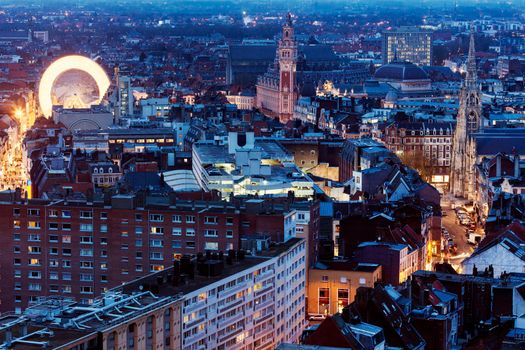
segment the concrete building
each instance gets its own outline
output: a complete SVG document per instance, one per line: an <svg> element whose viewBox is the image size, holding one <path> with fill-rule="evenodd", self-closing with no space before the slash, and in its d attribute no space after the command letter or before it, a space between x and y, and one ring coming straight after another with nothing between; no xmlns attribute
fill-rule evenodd
<svg viewBox="0 0 525 350"><path fill-rule="evenodd" d="M428 66L432 65L432 32L415 27L399 27L382 33L382 50L383 64L387 64L394 61L407 61L420 66Z"/></svg>
<svg viewBox="0 0 525 350"><path fill-rule="evenodd" d="M193 144L192 152L193 164L193 172L201 188L207 191L216 190L220 192L223 197L227 198L231 195L252 195L286 197L289 191L293 191L296 197L307 197L313 195L313 183L310 178L303 174L293 162L293 156L276 141L271 139L255 139L253 132L241 133L229 132L227 145L218 140L210 141L201 141Z"/></svg>
<svg viewBox="0 0 525 350"><path fill-rule="evenodd" d="M70 130L74 131L81 130L89 130L106 129L114 124L114 118L112 113L103 106L96 106L94 105L89 108L75 109L66 109L59 106L54 107L52 113L52 117L55 123L62 123Z"/></svg>

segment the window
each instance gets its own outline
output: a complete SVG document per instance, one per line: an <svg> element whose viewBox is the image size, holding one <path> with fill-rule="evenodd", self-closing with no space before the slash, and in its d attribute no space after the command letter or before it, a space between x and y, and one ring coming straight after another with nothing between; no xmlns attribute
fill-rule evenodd
<svg viewBox="0 0 525 350"><path fill-rule="evenodd" d="M28 264L31 266L40 266L41 264L41 260L36 258L30 258Z"/></svg>
<svg viewBox="0 0 525 350"><path fill-rule="evenodd" d="M37 246L28 246L28 253L31 254L40 254L41 252L41 247Z"/></svg>
<svg viewBox="0 0 525 350"><path fill-rule="evenodd" d="M163 247L163 241L158 239L153 239L151 240L150 241L150 246L153 247Z"/></svg>
<svg viewBox="0 0 525 350"><path fill-rule="evenodd" d="M71 268L72 264L71 266L71 261L69 260L62 260L62 267L65 268Z"/></svg>
<svg viewBox="0 0 525 350"><path fill-rule="evenodd" d="M52 209L48 211L48 216L51 217L58 217L58 210Z"/></svg>
<svg viewBox="0 0 525 350"><path fill-rule="evenodd" d="M136 240L135 241L135 246L138 247L142 247L143 244L142 239L138 239Z"/></svg>
<svg viewBox="0 0 525 350"><path fill-rule="evenodd" d="M218 242L205 242L204 250L217 250L219 249L218 244Z"/></svg>
<svg viewBox="0 0 525 350"><path fill-rule="evenodd" d="M187 241L186 243L186 247L191 249L195 248L195 242L193 241Z"/></svg>
<svg viewBox="0 0 525 350"><path fill-rule="evenodd" d="M28 229L40 229L40 222L38 221L28 221Z"/></svg>
<svg viewBox="0 0 525 350"><path fill-rule="evenodd" d="M100 227L100 232L104 233L108 232L108 225L106 224L101 224Z"/></svg>
<svg viewBox="0 0 525 350"><path fill-rule="evenodd" d="M107 220L108 216L108 213L106 212L101 212L100 215L100 219L103 220Z"/></svg>
<svg viewBox="0 0 525 350"><path fill-rule="evenodd" d="M175 227L173 228L172 229L172 235L178 236L182 235L182 229L177 227L177 228Z"/></svg>
<svg viewBox="0 0 525 350"><path fill-rule="evenodd" d="M39 271L29 271L28 276L28 278L33 279L41 279L41 272Z"/></svg>
<svg viewBox="0 0 525 350"><path fill-rule="evenodd" d="M324 275L321 277L321 281L324 282L328 282L329 278L328 276Z"/></svg>
<svg viewBox="0 0 525 350"><path fill-rule="evenodd" d="M195 229L191 228L187 228L186 231L186 236L195 236Z"/></svg>
<svg viewBox="0 0 525 350"><path fill-rule="evenodd" d="M83 223L81 224L80 225L80 231L83 232L92 232L93 230L93 225L91 224L87 224Z"/></svg>
<svg viewBox="0 0 525 350"><path fill-rule="evenodd" d="M30 283L28 287L30 288L27 288L31 291L41 291L42 287L41 289L41 284L37 283Z"/></svg>
<svg viewBox="0 0 525 350"><path fill-rule="evenodd" d="M234 221L233 217L227 217L226 220L226 225L233 225Z"/></svg>
<svg viewBox="0 0 525 350"><path fill-rule="evenodd" d="M181 248L182 246L181 241L174 241L176 240L172 241L172 248Z"/></svg>
<svg viewBox="0 0 525 350"><path fill-rule="evenodd" d="M40 240L40 235L38 234L29 234L28 239L28 241L39 242Z"/></svg>
<svg viewBox="0 0 525 350"><path fill-rule="evenodd" d="M71 211L69 210L62 210L62 217L65 218L71 218Z"/></svg>
<svg viewBox="0 0 525 350"><path fill-rule="evenodd" d="M20 214L20 209L18 208L13 208L13 215L15 216L19 216Z"/></svg>
<svg viewBox="0 0 525 350"><path fill-rule="evenodd" d="M204 235L206 237L217 237L218 235L218 231L213 229L212 230L208 229L209 230L205 230Z"/></svg>
<svg viewBox="0 0 525 350"><path fill-rule="evenodd" d="M142 221L142 214L135 214L135 221Z"/></svg>
<svg viewBox="0 0 525 350"><path fill-rule="evenodd" d="M151 234L164 234L164 228L162 227L151 227L151 231L150 229Z"/></svg>
<svg viewBox="0 0 525 350"><path fill-rule="evenodd" d="M86 256L90 257L93 256L93 250L91 249L81 249L80 252L80 256Z"/></svg>
<svg viewBox="0 0 525 350"><path fill-rule="evenodd" d="M80 214L80 218L83 219L92 219L93 217L93 216L91 211L81 211Z"/></svg>
<svg viewBox="0 0 525 350"><path fill-rule="evenodd" d="M50 255L58 255L58 248L54 247L51 247L50 250Z"/></svg>
<svg viewBox="0 0 525 350"><path fill-rule="evenodd" d="M90 236L81 236L80 239L80 243L87 244L92 244L93 242L92 237Z"/></svg>
<svg viewBox="0 0 525 350"><path fill-rule="evenodd" d="M195 216L191 215L187 215L186 218L186 223L195 223Z"/></svg>
<svg viewBox="0 0 525 350"><path fill-rule="evenodd" d="M71 223L63 223L62 226L62 230L65 231L71 231Z"/></svg>
<svg viewBox="0 0 525 350"><path fill-rule="evenodd" d="M58 278L58 272L54 271L52 272L50 272L49 278L52 280L58 280L59 276Z"/></svg>
<svg viewBox="0 0 525 350"><path fill-rule="evenodd" d="M14 220L13 223L13 228L20 228L21 222L20 220Z"/></svg>
<svg viewBox="0 0 525 350"><path fill-rule="evenodd" d="M366 278L359 278L359 284L362 285L366 284Z"/></svg>
<svg viewBox="0 0 525 350"><path fill-rule="evenodd" d="M62 238L62 243L66 243L67 244L71 243L71 235L63 235Z"/></svg>
<svg viewBox="0 0 525 350"><path fill-rule="evenodd" d="M181 223L182 221L182 216L180 215L173 215L172 218L172 222L175 223Z"/></svg>
<svg viewBox="0 0 525 350"><path fill-rule="evenodd" d="M80 289L80 293L83 294L92 294L93 292L93 288L90 286L81 286Z"/></svg>
<svg viewBox="0 0 525 350"><path fill-rule="evenodd" d="M218 222L218 218L215 216L206 216L205 219L205 223L208 224L217 224Z"/></svg>
<svg viewBox="0 0 525 350"><path fill-rule="evenodd" d="M39 216L40 214L40 210L38 209L28 209L28 211L27 211L29 216Z"/></svg>
<svg viewBox="0 0 525 350"><path fill-rule="evenodd" d="M57 259L53 259L49 260L49 266L52 267L58 267L59 265L59 263Z"/></svg>
<svg viewBox="0 0 525 350"><path fill-rule="evenodd" d="M150 214L149 216L149 220L152 222L163 222L164 220L164 216L160 214Z"/></svg>
<svg viewBox="0 0 525 350"><path fill-rule="evenodd" d="M62 250L62 254L66 256L71 256L72 252L73 251L69 248L63 248Z"/></svg>
<svg viewBox="0 0 525 350"><path fill-rule="evenodd" d="M153 260L163 260L163 254L160 252L150 252L150 259Z"/></svg>
<svg viewBox="0 0 525 350"><path fill-rule="evenodd" d="M71 273L67 272L63 272L65 273L62 273L62 280L66 281L70 281L72 278L72 277Z"/></svg>
<svg viewBox="0 0 525 350"><path fill-rule="evenodd" d="M59 224L57 223L49 223L48 226L49 230L58 230L59 228Z"/></svg>

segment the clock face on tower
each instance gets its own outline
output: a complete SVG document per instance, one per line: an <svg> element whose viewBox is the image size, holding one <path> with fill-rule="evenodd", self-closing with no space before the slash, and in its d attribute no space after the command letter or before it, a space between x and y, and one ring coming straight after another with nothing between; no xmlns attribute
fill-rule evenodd
<svg viewBox="0 0 525 350"><path fill-rule="evenodd" d="M281 67L282 67L282 70L286 70L286 71L290 70L290 64L287 63L283 63Z"/></svg>

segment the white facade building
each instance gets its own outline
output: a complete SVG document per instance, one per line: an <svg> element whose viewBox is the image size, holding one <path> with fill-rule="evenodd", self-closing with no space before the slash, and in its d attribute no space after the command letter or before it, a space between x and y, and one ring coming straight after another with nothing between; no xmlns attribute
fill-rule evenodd
<svg viewBox="0 0 525 350"><path fill-rule="evenodd" d="M294 239L287 242L284 250L262 262L184 295L182 311L182 350L213 349L235 350L246 349L260 350L273 349L282 342L296 343L306 325L305 313L306 267L306 246L304 240Z"/></svg>

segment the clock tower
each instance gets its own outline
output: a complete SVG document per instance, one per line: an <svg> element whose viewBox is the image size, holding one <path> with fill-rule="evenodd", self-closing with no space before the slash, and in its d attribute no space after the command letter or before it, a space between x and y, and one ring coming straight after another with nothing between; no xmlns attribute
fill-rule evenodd
<svg viewBox="0 0 525 350"><path fill-rule="evenodd" d="M290 13L288 14L286 22L282 30L282 36L277 50L279 71L279 118L281 122L285 123L289 120L292 119L294 107L297 99L296 84L297 49L297 47L294 36L294 30Z"/></svg>

